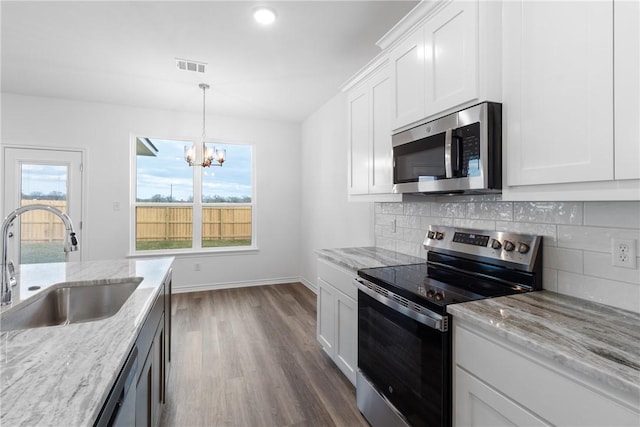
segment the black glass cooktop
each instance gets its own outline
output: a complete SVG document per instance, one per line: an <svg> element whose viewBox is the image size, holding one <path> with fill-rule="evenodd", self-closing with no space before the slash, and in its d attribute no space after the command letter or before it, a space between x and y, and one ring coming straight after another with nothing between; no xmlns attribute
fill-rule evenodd
<svg viewBox="0 0 640 427"><path fill-rule="evenodd" d="M455 277L447 276L447 283L430 276L438 276L437 271L429 268L426 263L361 269L357 272L359 276L407 299L442 314L446 312L446 305L483 299L498 296L517 293L520 291L491 283L479 278L474 278L463 275Z"/></svg>

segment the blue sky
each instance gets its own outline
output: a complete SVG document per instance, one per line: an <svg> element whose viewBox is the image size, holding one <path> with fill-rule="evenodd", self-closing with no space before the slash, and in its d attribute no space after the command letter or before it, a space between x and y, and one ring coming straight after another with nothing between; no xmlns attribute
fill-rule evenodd
<svg viewBox="0 0 640 427"><path fill-rule="evenodd" d="M193 167L189 167L184 159L184 145L191 145L191 141L178 141L155 139L150 139L158 150L157 157L137 156L137 197L145 199L158 194L165 196L172 195L174 200L188 200L193 194ZM226 149L226 156L227 160L222 167L215 167L203 168L203 196L209 196L218 195L224 197L237 196L235 197L252 196L252 146L248 145L224 144L214 143L216 149Z"/></svg>
<svg viewBox="0 0 640 427"><path fill-rule="evenodd" d="M21 191L25 194L30 194L35 192L39 192L46 195L52 192L58 192L66 195L67 191L67 167L58 165L28 164L23 164L22 169L22 174Z"/></svg>

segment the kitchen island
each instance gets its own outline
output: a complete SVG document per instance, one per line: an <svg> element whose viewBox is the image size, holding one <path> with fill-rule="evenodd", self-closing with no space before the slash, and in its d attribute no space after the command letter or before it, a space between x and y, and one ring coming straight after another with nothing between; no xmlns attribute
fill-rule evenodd
<svg viewBox="0 0 640 427"><path fill-rule="evenodd" d="M25 265L20 266L18 273L18 286L14 287L14 305L19 304L45 289L58 283L92 280L119 279L140 277L144 279L118 312L109 318L89 322L2 332L0 336L0 399L1 403L0 424L15 426L47 425L90 426L94 424L161 290L172 265L173 257L139 260L113 260ZM32 286L39 286L38 291L28 291Z"/></svg>

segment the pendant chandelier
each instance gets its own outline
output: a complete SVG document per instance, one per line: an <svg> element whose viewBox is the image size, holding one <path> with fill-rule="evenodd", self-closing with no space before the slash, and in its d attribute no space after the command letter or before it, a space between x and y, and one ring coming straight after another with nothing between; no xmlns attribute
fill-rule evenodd
<svg viewBox="0 0 640 427"><path fill-rule="evenodd" d="M199 85L203 92L203 118L202 139L200 144L194 144L184 147L184 153L185 159L189 166L200 166L204 167L217 166L222 166L226 159L226 150L222 149L217 149L213 146L209 147L205 141L206 137L205 126L205 102L206 90L210 88L209 84L201 83Z"/></svg>

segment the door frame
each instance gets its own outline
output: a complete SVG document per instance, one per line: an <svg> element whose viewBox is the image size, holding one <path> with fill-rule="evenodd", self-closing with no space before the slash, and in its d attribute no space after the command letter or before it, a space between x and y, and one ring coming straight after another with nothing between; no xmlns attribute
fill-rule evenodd
<svg viewBox="0 0 640 427"><path fill-rule="evenodd" d="M5 177L4 166L6 159L6 149L31 150L36 150L48 152L70 152L79 153L81 157L80 165L81 165L79 184L80 201L77 214L79 221L74 221L74 227L79 234L78 255L79 260L83 260L88 253L88 248L87 241L88 231L85 225L85 213L87 212L86 189L86 170L88 154L86 148L72 147L46 146L37 145L17 144L0 144L0 163L3 167L3 171L0 175L0 188L2 191L2 197L0 197L0 211L3 219L14 209L13 207L5 206L6 192L7 191Z"/></svg>

